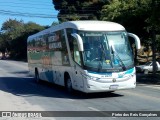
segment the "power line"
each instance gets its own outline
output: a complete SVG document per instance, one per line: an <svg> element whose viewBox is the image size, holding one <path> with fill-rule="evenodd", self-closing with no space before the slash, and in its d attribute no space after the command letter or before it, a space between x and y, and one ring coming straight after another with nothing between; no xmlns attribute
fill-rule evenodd
<svg viewBox="0 0 160 120"><path fill-rule="evenodd" d="M1 0L0 0L1 8L2 9L11 9L13 8L19 11L20 8L20 11L28 9L33 11L37 11L41 13L43 12L43 11L48 13L49 12L53 13L54 10L54 12L57 10L55 10L51 0L49 1L51 2L47 1L47 3L45 0L45 3L39 0L35 1L34 0L30 1L27 0L27 3L26 1L18 0L11 1L9 0L10 1L6 0L2 2ZM55 12L58 13L58 12L59 11Z"/></svg>
<svg viewBox="0 0 160 120"><path fill-rule="evenodd" d="M1 4L1 7L2 8L4 6L16 8L24 8L22 9L32 8L32 12L33 12L33 9L37 9L40 12L39 10L44 10L45 13L47 9L50 10L50 9L43 7L37 7L37 5L41 5L43 4L38 4L43 2L37 2L39 3L37 4L32 3L35 1L33 0L28 3L24 3L24 1L18 0L16 1L21 1L20 3L14 2L5 2L7 1L3 2L4 3L3 4L7 3L11 3L12 5L3 5ZM7 15L16 16L31 17L47 18L57 18L57 15L53 14L55 15L49 14L42 14L42 11L41 14L33 13L20 12L16 12L7 10L0 10L0 14ZM62 18L66 18L74 16L74 15L69 14L66 14L58 16L60 19L60 17ZM76 10L77 12L80 11L84 11L82 12L88 11L86 12L93 11L97 11L93 9L85 9L83 10ZM85 17L89 16L89 14L76 14L80 17ZM34 5L36 6L22 6L24 5L26 4L30 5ZM52 13L55 13L54 8ZM68 5L65 7L70 6L72 5ZM62 9L60 10L64 10L66 9ZM1 0L0 3L1 3L2 3ZM23 5L21 6L18 5ZM93 7L88 7L91 8ZM44 4L42 5L44 6Z"/></svg>
<svg viewBox="0 0 160 120"><path fill-rule="evenodd" d="M11 7L24 7L24 6L14 6L14 5L20 4L20 5L23 4L23 5L27 5L23 3L15 3L15 2L0 2L1 3L3 4L3 3L7 3L7 5L1 5L1 6L11 6ZM33 5L37 7L37 5L39 6L40 5L44 6L45 4L33 4L33 3L28 3L28 5ZM47 6L54 7L54 6L61 6L61 4L60 5L57 5L58 4L54 5L54 4L51 4L51 5L46 4ZM72 7L72 6L75 6L75 7L81 7L76 5L65 5L65 7ZM87 8L89 8L92 9L95 8L95 7L92 6L87 6ZM8 5L8 3L14 4L13 5ZM25 8L33 8L33 7L25 7ZM46 9L46 8L43 8L41 7L40 9ZM83 6L83 7L86 7L86 6ZM48 7L47 7L48 8ZM39 9L39 8L38 9Z"/></svg>
<svg viewBox="0 0 160 120"><path fill-rule="evenodd" d="M53 4L44 4L46 3L41 4L37 3L39 4L35 3L37 4L32 3L34 2L30 3L26 3L22 2L24 3L21 3L17 2L19 3L15 2L2 2L0 1L1 4L14 4L18 5L16 4L25 5L23 4L27 5L25 4L29 5L44 5L42 6L46 5L49 6L53 6Z"/></svg>
<svg viewBox="0 0 160 120"><path fill-rule="evenodd" d="M37 9L44 9L47 10L45 9L51 10L47 8L49 7L43 8L45 7L37 7L31 6L33 7L24 6L26 7L22 6L10 5L1 5L1 7L5 6L9 7L22 8L30 8L34 9L32 8Z"/></svg>
<svg viewBox="0 0 160 120"><path fill-rule="evenodd" d="M52 4L52 0L50 0L48 3L48 0L47 1L46 3L46 0L39 1L41 0L34 1L36 0L30 0L32 1L26 0L28 1L20 0L16 0L12 1L14 0L8 0L10 1L7 0L3 1L5 0L0 0L0 2L5 3L17 3L15 4L19 3L28 4L41 5L48 5L49 3ZM44 1L45 2L41 2L43 1Z"/></svg>
<svg viewBox="0 0 160 120"><path fill-rule="evenodd" d="M6 10L8 11L4 10L0 10L0 12L10 13L23 14L28 14L35 15L33 14L38 15L44 15L53 16L50 14L41 14L31 13L19 12L10 11Z"/></svg>
<svg viewBox="0 0 160 120"><path fill-rule="evenodd" d="M28 9L32 8L32 10L35 9L34 11L37 10L45 10L46 13L46 9L48 12L48 10L52 11L50 8L49 10L47 6L47 8L43 7L39 7L35 6L37 7L33 6L32 7L24 6L18 6L14 4L25 4L23 3L18 3L12 2L10 3L14 5L1 5L1 7L5 6L9 7L18 8L24 8L22 9L30 8ZM86 7L89 9L79 10L75 10L75 12L81 11L82 12L93 12L97 10L93 9L94 8L93 7ZM66 7L72 6L74 5L66 5ZM66 9L59 9L65 11L65 10L69 11ZM29 3L29 5L33 5L33 4L34 3ZM34 5L38 5L39 4L34 4ZM10 2L5 2L8 3ZM60 5L55 5L58 6ZM89 8L93 8L92 9L91 9ZM4 1L3 3L5 3ZM42 5L41 3L40 5ZM20 0L20 1L21 1L22 0ZM1 3L1 2L0 1L0 3ZM44 6L44 5L43 4L43 6ZM54 11L54 8L53 9Z"/></svg>
<svg viewBox="0 0 160 120"><path fill-rule="evenodd" d="M1 5L1 9L4 8L2 9L6 9L4 6L7 6L7 8L9 7L14 8L18 11L31 11L32 9L32 13L34 11L35 12L36 11L40 13L45 13L43 12L47 13L45 12L52 14L53 13L57 14L59 12L53 9L55 8L51 9L47 8L42 7L44 8L40 7L42 8L38 7L33 7L35 6L31 7L22 6L10 5ZM28 8L29 8L29 9L28 10Z"/></svg>
<svg viewBox="0 0 160 120"><path fill-rule="evenodd" d="M57 18L57 15L41 14L37 14L29 13L15 12L11 11L0 10L0 14L6 15L17 16L29 17L33 17L46 18Z"/></svg>
<svg viewBox="0 0 160 120"><path fill-rule="evenodd" d="M38 14L28 13L16 12L10 11L0 10L0 14L13 16L17 16L30 17L45 18L57 18L57 15L42 14ZM66 18L75 16L70 14L67 14L59 16L59 18ZM81 17L87 17L90 15L88 14L81 14L77 16Z"/></svg>
<svg viewBox="0 0 160 120"><path fill-rule="evenodd" d="M9 5L1 5L1 6L14 7L14 8L23 8L23 9L26 9L26 8L39 9L39 10L46 10L46 8L37 8L37 7L11 6L11 5L9 6ZM87 11L97 11L97 10L93 10L93 9L91 10L91 9L84 9L84 10L75 10L75 11L84 11L84 12L87 12ZM60 10L67 10L68 11L67 9L60 9ZM50 9L47 8L48 10L53 11ZM54 9L53 9L54 10Z"/></svg>
<svg viewBox="0 0 160 120"><path fill-rule="evenodd" d="M40 2L40 3L46 3L46 0L42 0L41 2L40 0L27 0L27 1L24 1L24 0L17 0L17 1L21 1L21 2L30 2L33 3L33 2L36 2L37 3L38 2L39 3ZM52 0L50 0L52 4ZM44 2L42 2L42 1L44 1ZM49 0L48 1L49 1Z"/></svg>

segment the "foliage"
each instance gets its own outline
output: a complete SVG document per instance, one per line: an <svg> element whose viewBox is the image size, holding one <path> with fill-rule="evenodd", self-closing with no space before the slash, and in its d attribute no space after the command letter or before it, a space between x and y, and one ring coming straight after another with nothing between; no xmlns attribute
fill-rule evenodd
<svg viewBox="0 0 160 120"><path fill-rule="evenodd" d="M114 21L120 23L126 27L128 31L132 32L138 35L139 36L143 39L144 39L148 38L148 34L146 29L144 28L148 26L148 23L146 21L151 14L150 5L151 5L150 0L117 0L113 0L109 3L111 4L105 5L103 6L101 19L104 20Z"/></svg>
<svg viewBox="0 0 160 120"><path fill-rule="evenodd" d="M51 26L54 26L60 24L57 22L53 22Z"/></svg>
<svg viewBox="0 0 160 120"><path fill-rule="evenodd" d="M100 13L101 9L104 4L108 3L108 0L52 0L54 5L54 8L59 11L58 18L60 22L62 22L70 20L78 20L95 19L100 19Z"/></svg>
<svg viewBox="0 0 160 120"><path fill-rule="evenodd" d="M88 19L92 20L95 19L107 21L112 21L117 22L125 26L126 30L133 33L137 34L140 37L142 45L146 46L147 49L150 46L156 47L156 51L160 51L160 36L159 38L160 32L160 0L80 0L75 0L77 1L71 0L52 0L54 5L55 9L59 11L58 17L60 21L61 22L71 20L81 20ZM156 45L152 45L153 43L153 36L154 34L159 37L156 37Z"/></svg>
<svg viewBox="0 0 160 120"><path fill-rule="evenodd" d="M156 35L156 45L158 53L160 53L160 35Z"/></svg>
<svg viewBox="0 0 160 120"><path fill-rule="evenodd" d="M0 37L0 51L4 54L7 48L6 45L7 47L7 42L4 40L6 37L4 34L3 37L1 32Z"/></svg>
<svg viewBox="0 0 160 120"><path fill-rule="evenodd" d="M6 49L9 50L13 47L12 44L12 40L13 40L20 36L23 31L24 31L23 28L23 21L19 21L10 19L9 20L3 23L1 30L3 31L1 35L1 42L3 46L2 48L1 46L2 52L5 52Z"/></svg>
<svg viewBox="0 0 160 120"><path fill-rule="evenodd" d="M151 44L151 33L153 25L155 29L158 34L160 30L160 2L159 0L80 0L52 0L54 5L55 9L59 11L58 18L60 22L71 20L83 20L88 19L92 20L94 19L117 22L123 25L128 30L126 31L132 32L136 34L141 38L142 44L147 45L147 46Z"/></svg>
<svg viewBox="0 0 160 120"><path fill-rule="evenodd" d="M70 20L95 20L95 19L107 21L112 21L117 22L123 25L128 30L126 31L132 32L138 35L141 39L142 44L149 45L152 43L152 31L155 31L156 35L157 35L156 40L156 45L158 49L159 52L160 50L160 36L159 38L160 32L160 0L52 0L52 1L54 5L55 9L59 11L58 15L59 23L53 22L52 26L56 25L62 22ZM26 41L27 37L32 34L42 30L49 27L49 26L44 27L32 22L26 23L25 23L21 20L19 21L15 19L14 20L10 19L8 21L4 22L1 29L0 38L0 51L4 53L7 49L11 54L13 56L26 57L26 46L27 48Z"/></svg>
<svg viewBox="0 0 160 120"><path fill-rule="evenodd" d="M160 35L160 21L159 23L160 19L160 11L159 13L160 9L160 1L158 0L150 0L152 1L150 7L151 13L149 18L148 16L147 22L148 22L150 26L149 25L147 29L150 30L152 30L154 27L155 31L157 31Z"/></svg>
<svg viewBox="0 0 160 120"><path fill-rule="evenodd" d="M9 20L3 23L1 30L2 31L0 35L0 50L3 54L7 49L12 58L26 59L27 55L26 53L27 49L27 40L28 36L44 29L45 27L39 25L35 23L29 22L25 24L21 19L21 21L9 19Z"/></svg>
<svg viewBox="0 0 160 120"><path fill-rule="evenodd" d="M141 42L147 49L148 53L149 51L149 49L152 45L152 59L156 58L155 57L155 53L159 51L160 51L160 38L157 36L160 35L160 12L160 1L158 0L115 0L111 0L109 4L103 6L102 11L101 9L102 14L101 19L103 20L107 20L114 21L120 23L125 26L126 29L127 27L127 31L132 32L136 34L140 37L141 41ZM155 39L155 43L154 41Z"/></svg>

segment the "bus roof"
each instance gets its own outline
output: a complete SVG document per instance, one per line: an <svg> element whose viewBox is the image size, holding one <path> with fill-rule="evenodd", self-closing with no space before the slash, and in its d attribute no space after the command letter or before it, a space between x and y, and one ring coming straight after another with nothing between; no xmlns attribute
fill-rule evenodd
<svg viewBox="0 0 160 120"><path fill-rule="evenodd" d="M40 32L33 35L28 38L30 38L42 35L44 34L53 32L59 30L67 28L71 28L79 30L88 31L121 31L126 29L121 25L117 23L113 22L105 21L98 21L88 20L84 20L82 21L71 21L65 22L61 24L54 26L51 27Z"/></svg>
<svg viewBox="0 0 160 120"><path fill-rule="evenodd" d="M63 23L68 29L70 27L78 30L93 31L114 31L125 30L125 28L121 25L117 23L105 21L71 21Z"/></svg>

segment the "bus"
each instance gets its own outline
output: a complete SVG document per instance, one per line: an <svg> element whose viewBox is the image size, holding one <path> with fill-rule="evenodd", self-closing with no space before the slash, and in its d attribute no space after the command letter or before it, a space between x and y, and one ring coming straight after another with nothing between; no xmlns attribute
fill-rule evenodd
<svg viewBox="0 0 160 120"><path fill-rule="evenodd" d="M136 87L136 74L134 64L134 56L132 48L130 44L129 38L133 39L136 46L136 49L140 49L141 46L139 37L137 35L127 32L123 26L117 23L106 21L89 21L70 21L62 23L39 32L35 34L28 37L27 43L27 47L28 63L30 74L34 76L36 81L43 80L59 85L63 86L70 92L73 90L77 90L86 93L114 91L122 89L130 89Z"/></svg>

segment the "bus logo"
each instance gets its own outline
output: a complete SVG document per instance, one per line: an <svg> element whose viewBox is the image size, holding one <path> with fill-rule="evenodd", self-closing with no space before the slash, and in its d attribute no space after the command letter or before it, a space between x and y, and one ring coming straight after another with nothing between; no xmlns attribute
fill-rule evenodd
<svg viewBox="0 0 160 120"><path fill-rule="evenodd" d="M116 78L113 78L112 81L115 82L116 82Z"/></svg>

